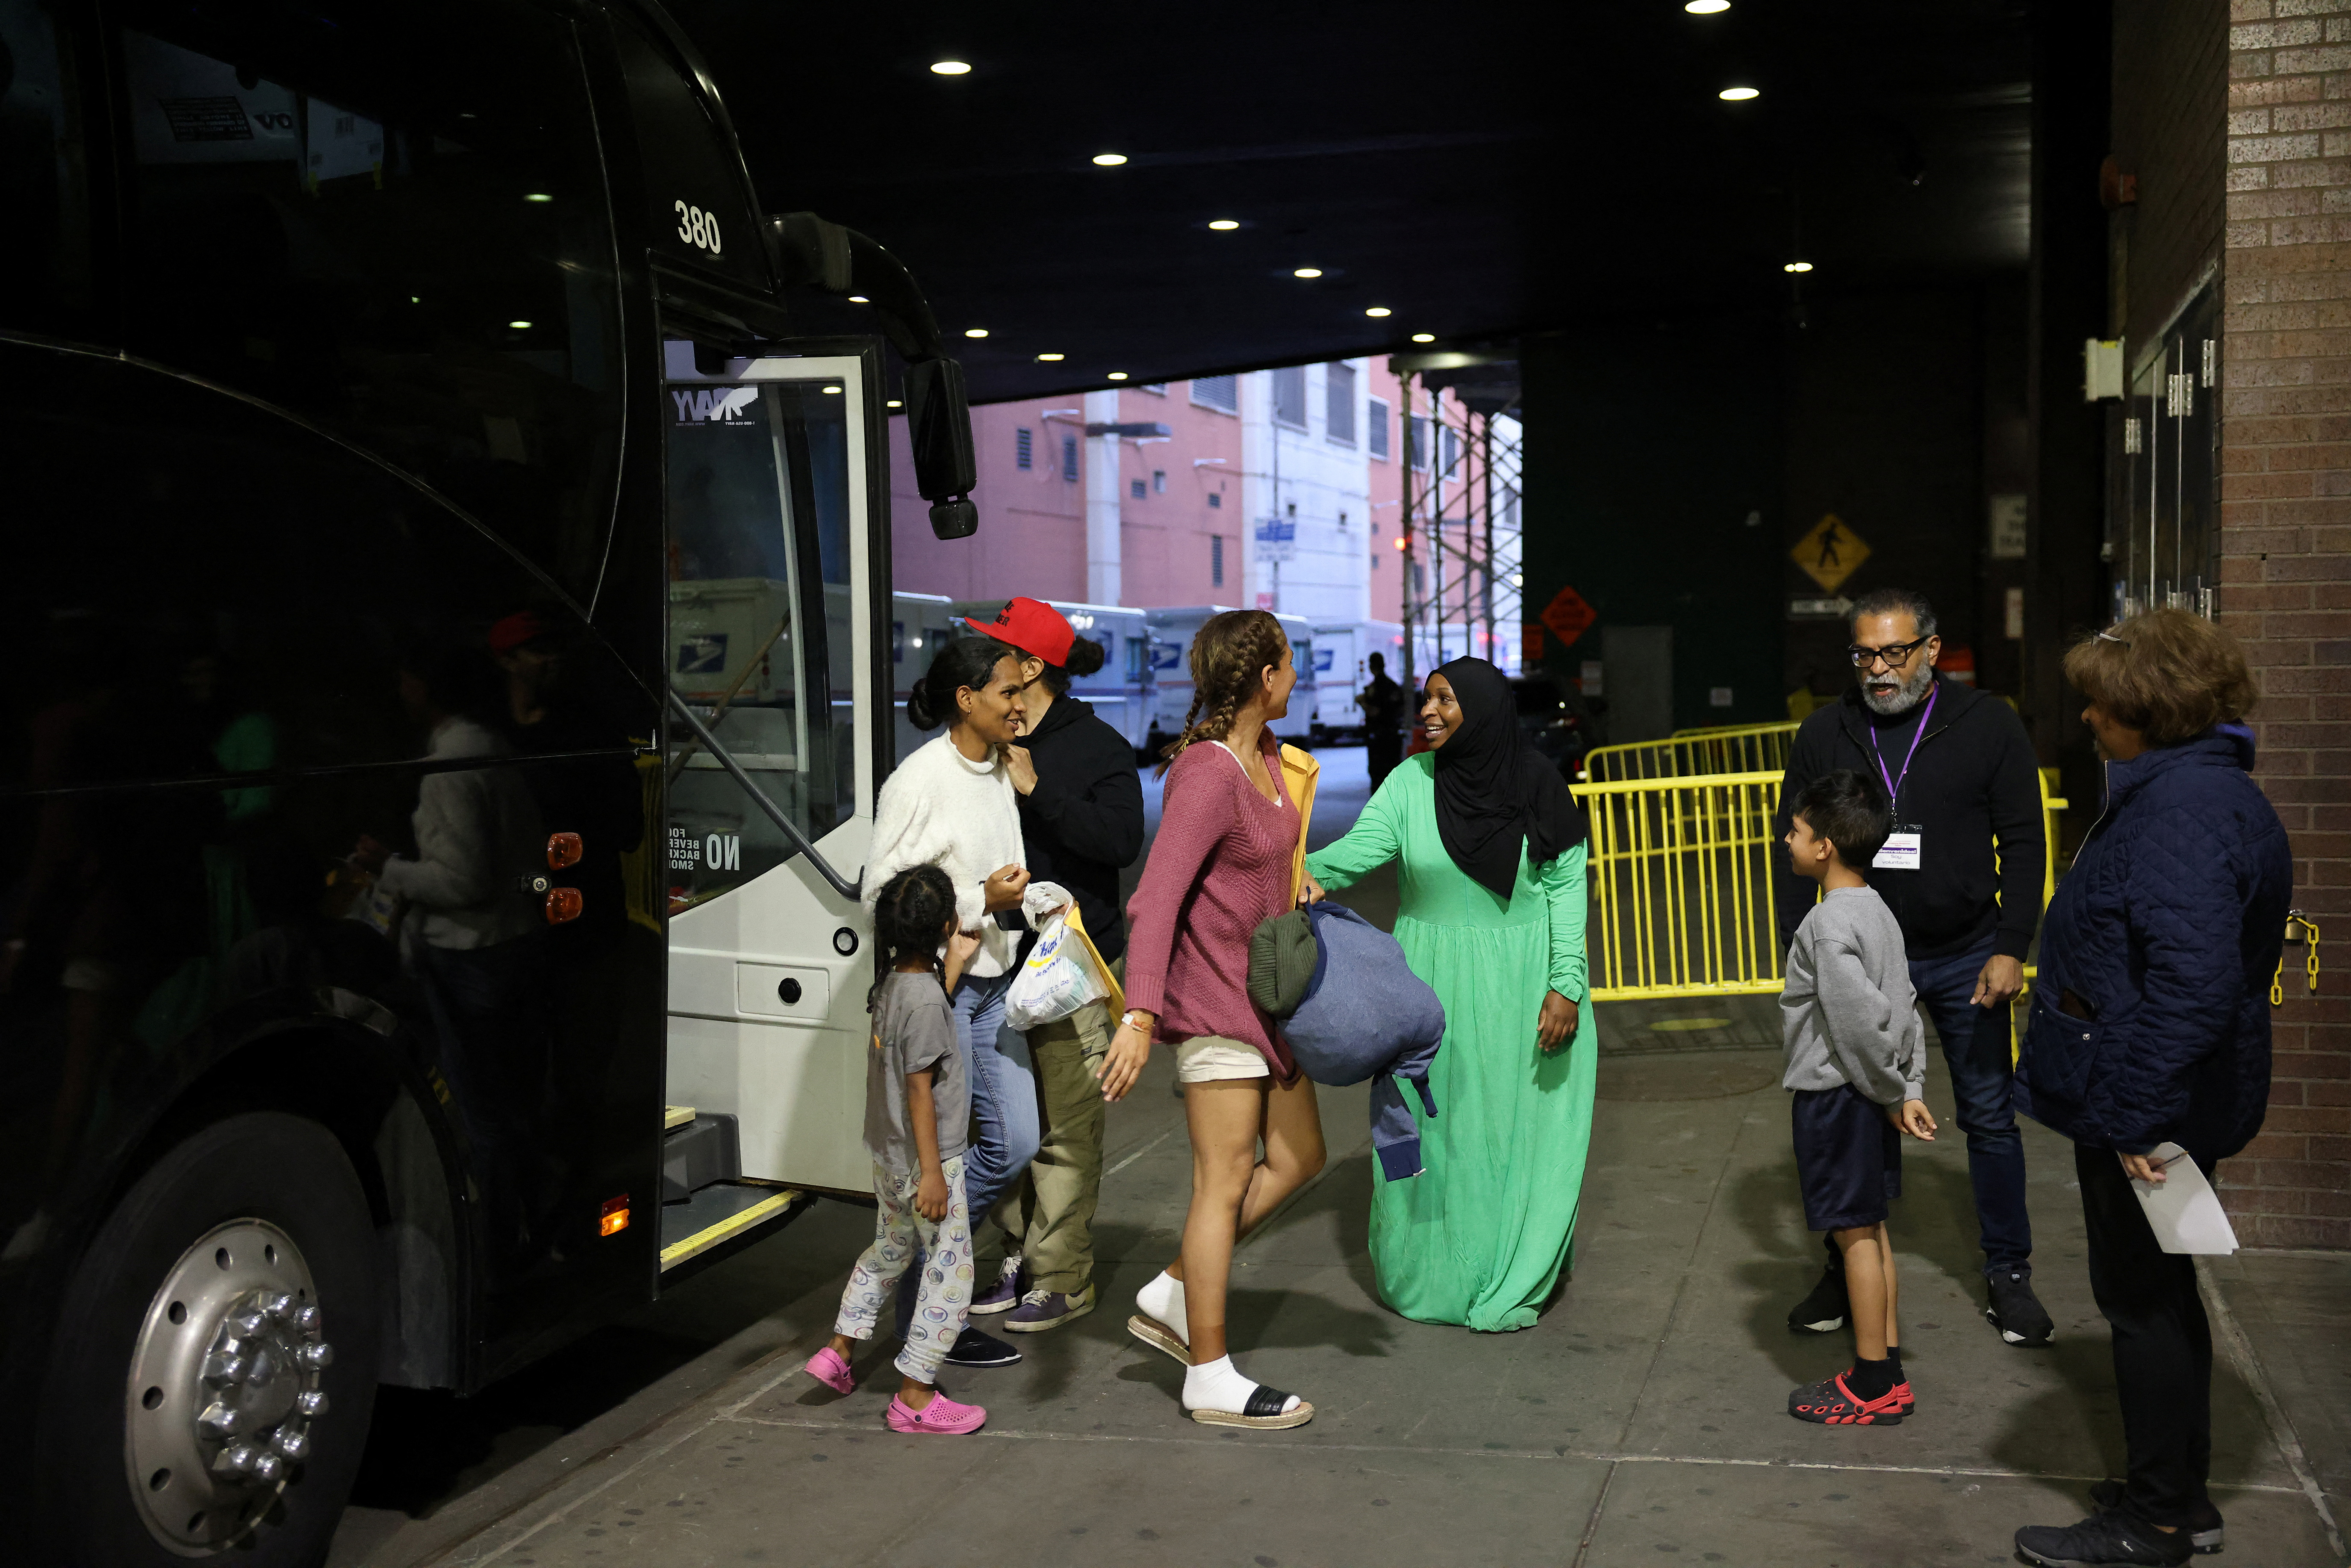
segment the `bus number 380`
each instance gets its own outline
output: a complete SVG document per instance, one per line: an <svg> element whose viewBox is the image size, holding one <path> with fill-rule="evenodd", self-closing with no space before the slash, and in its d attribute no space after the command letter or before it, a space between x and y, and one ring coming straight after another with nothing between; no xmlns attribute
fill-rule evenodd
<svg viewBox="0 0 2351 1568"><path fill-rule="evenodd" d="M681 239L716 256L721 253L722 245L719 223L715 213L707 213L681 200L674 204L678 216L678 233Z"/></svg>

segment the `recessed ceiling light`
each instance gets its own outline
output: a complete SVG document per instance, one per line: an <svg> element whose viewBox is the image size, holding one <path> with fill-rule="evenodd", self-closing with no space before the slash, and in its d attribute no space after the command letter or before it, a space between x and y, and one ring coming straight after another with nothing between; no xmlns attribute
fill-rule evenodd
<svg viewBox="0 0 2351 1568"><path fill-rule="evenodd" d="M984 339L989 336L988 329L980 328L974 328L965 329L964 335L968 339Z"/></svg>
<svg viewBox="0 0 2351 1568"><path fill-rule="evenodd" d="M1371 318L1385 318L1393 314L1388 307L1375 306L1366 308L1365 315Z"/></svg>
<svg viewBox="0 0 2351 1568"><path fill-rule="evenodd" d="M1686 0L1684 11L1695 15L1716 15L1729 10L1729 0Z"/></svg>
<svg viewBox="0 0 2351 1568"><path fill-rule="evenodd" d="M1092 161L1095 165L1104 167L1113 167L1124 164L1128 160L1126 155L1114 152L1102 152L1093 156Z"/></svg>
<svg viewBox="0 0 2351 1568"><path fill-rule="evenodd" d="M1128 379L1128 373L1121 371L1108 372L1106 379L1115 382L1122 382Z"/></svg>
<svg viewBox="0 0 2351 1568"><path fill-rule="evenodd" d="M846 296L848 302L862 304L867 304L871 301L866 296Z"/></svg>
<svg viewBox="0 0 2351 1568"><path fill-rule="evenodd" d="M821 390L826 394L839 394L843 391L840 385L824 385Z"/></svg>
<svg viewBox="0 0 2351 1568"><path fill-rule="evenodd" d="M973 68L969 63L959 60L946 59L935 62L928 68L935 74L950 77L969 74Z"/></svg>
<svg viewBox="0 0 2351 1568"><path fill-rule="evenodd" d="M1417 343L1427 343L1434 342L1436 339L1434 334L1425 332L1413 334L1411 338L1412 341Z"/></svg>
<svg viewBox="0 0 2351 1568"><path fill-rule="evenodd" d="M1322 269L1312 267L1300 267L1293 269L1292 277L1302 279L1314 279L1322 276Z"/></svg>
<svg viewBox="0 0 2351 1568"><path fill-rule="evenodd" d="M1813 270L1813 263L1800 260L1783 264L1783 272L1793 274L1804 274Z"/></svg>
<svg viewBox="0 0 2351 1568"><path fill-rule="evenodd" d="M507 325L512 329L528 329L532 327L533 323L528 320L511 320Z"/></svg>
<svg viewBox="0 0 2351 1568"><path fill-rule="evenodd" d="M549 193L527 193L524 198L526 202L537 204L551 203L554 198Z"/></svg>
<svg viewBox="0 0 2351 1568"><path fill-rule="evenodd" d="M1224 218L1210 221L1207 225L1211 231L1228 232L1236 230L1241 226L1238 220Z"/></svg>
<svg viewBox="0 0 2351 1568"><path fill-rule="evenodd" d="M903 408L903 400L887 400L885 406L892 409Z"/></svg>
<svg viewBox="0 0 2351 1568"><path fill-rule="evenodd" d="M1064 361L1065 355L1059 352L1046 352L1038 354L1036 358L1039 362L1059 362Z"/></svg>
<svg viewBox="0 0 2351 1568"><path fill-rule="evenodd" d="M1750 100L1760 97L1760 89L1750 86L1734 86L1722 89L1717 96L1722 100L1734 102Z"/></svg>

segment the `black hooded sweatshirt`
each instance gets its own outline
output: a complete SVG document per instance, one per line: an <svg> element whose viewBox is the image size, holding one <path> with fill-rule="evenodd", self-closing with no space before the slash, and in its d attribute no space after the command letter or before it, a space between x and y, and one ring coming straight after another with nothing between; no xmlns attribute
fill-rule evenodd
<svg viewBox="0 0 2351 1568"><path fill-rule="evenodd" d="M1917 872L1855 867L1884 899L1903 930L1909 959L1925 960L1965 955L1989 937L1999 956L2024 958L2039 921L2046 854L2034 752L2019 716L2001 698L1935 676L1936 705L1914 756L1908 751L1919 708L1889 722L1874 719L1856 685L1805 719L1794 737L1775 821L1781 839L1790 829L1793 799L1813 778L1844 768L1879 780L1879 757L1888 773L1900 775L1905 755L1912 755L1895 820L1922 829L1922 865ZM1815 898L1814 884L1795 875L1776 842L1773 860L1778 921L1783 950Z"/></svg>
<svg viewBox="0 0 2351 1568"><path fill-rule="evenodd" d="M1026 866L1034 880L1058 883L1074 894L1089 936L1106 963L1123 954L1126 934L1120 896L1120 874L1143 851L1144 818L1141 786L1130 743L1082 701L1065 695L1057 698L1032 733L1021 738L1039 777L1035 789L1019 800Z"/></svg>

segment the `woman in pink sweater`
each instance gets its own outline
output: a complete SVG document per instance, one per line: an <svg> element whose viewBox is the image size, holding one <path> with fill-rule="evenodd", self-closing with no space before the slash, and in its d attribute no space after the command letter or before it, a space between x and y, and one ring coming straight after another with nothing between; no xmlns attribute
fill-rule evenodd
<svg viewBox="0 0 2351 1568"><path fill-rule="evenodd" d="M1299 810L1287 792L1270 721L1282 717L1297 678L1286 633L1270 612L1248 610L1212 616L1194 636L1189 657L1196 691L1183 733L1169 749L1161 825L1129 909L1125 1014L1101 1071L1106 1099L1118 1100L1134 1084L1155 1036L1175 1046L1194 1153L1193 1191L1179 1260L1139 1291L1130 1332L1187 1366L1181 1403L1196 1422L1258 1428L1299 1427L1312 1418L1312 1406L1297 1396L1251 1382L1234 1368L1226 1345L1226 1297L1235 1241L1323 1167L1325 1155L1314 1091L1246 991L1249 937L1259 923L1290 907L1292 860L1301 837Z"/></svg>

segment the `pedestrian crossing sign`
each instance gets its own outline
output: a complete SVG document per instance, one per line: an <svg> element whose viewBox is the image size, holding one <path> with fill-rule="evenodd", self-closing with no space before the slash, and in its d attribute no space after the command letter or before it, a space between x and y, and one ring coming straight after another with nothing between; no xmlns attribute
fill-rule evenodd
<svg viewBox="0 0 2351 1568"><path fill-rule="evenodd" d="M1833 593L1870 554L1870 549L1834 513L1826 514L1792 548L1791 558L1826 592Z"/></svg>

